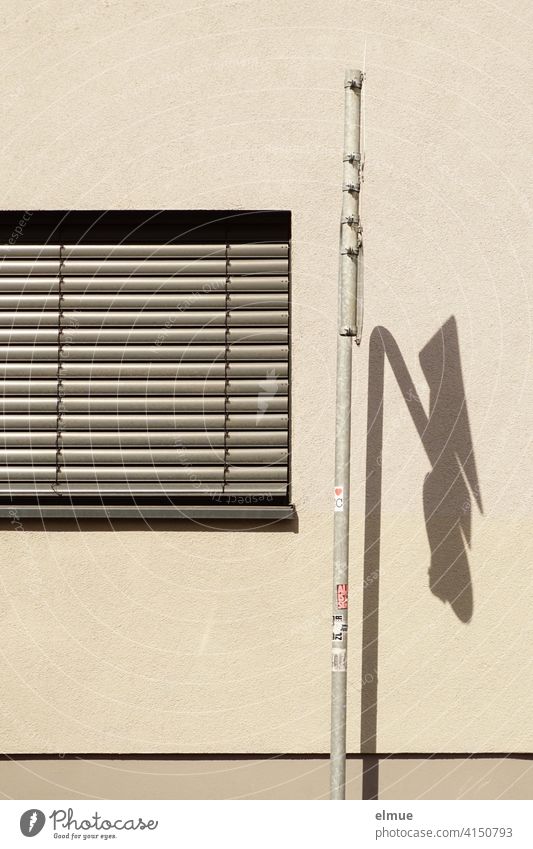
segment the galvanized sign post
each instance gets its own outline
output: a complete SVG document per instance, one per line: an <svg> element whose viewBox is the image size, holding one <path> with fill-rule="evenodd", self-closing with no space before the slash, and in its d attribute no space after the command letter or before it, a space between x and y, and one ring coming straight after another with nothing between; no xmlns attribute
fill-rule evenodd
<svg viewBox="0 0 533 849"><path fill-rule="evenodd" d="M345 799L346 769L347 648L348 630L349 517L350 503L350 452L352 361L353 339L359 342L361 330L359 317L361 298L358 288L358 273L362 231L359 215L359 200L362 164L361 157L361 93L363 74L358 70L348 70L344 78L345 104L342 211L340 232L338 332L337 353L334 512L334 569L333 592L331 733L331 775L330 798L340 800Z"/></svg>

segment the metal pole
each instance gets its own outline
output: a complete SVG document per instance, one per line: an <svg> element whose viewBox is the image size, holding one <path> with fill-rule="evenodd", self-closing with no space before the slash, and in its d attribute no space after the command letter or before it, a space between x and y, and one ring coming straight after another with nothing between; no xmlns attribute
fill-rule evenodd
<svg viewBox="0 0 533 849"><path fill-rule="evenodd" d="M347 646L348 630L348 611L350 451L352 361L353 338L359 338L357 315L357 295L358 255L361 244L361 228L359 218L359 199L361 172L361 153L360 132L362 71L348 70L344 81L345 101L344 148L343 163L343 195L340 237L339 291L337 359L334 518L334 569L333 592L331 732L330 799L345 799L346 763Z"/></svg>

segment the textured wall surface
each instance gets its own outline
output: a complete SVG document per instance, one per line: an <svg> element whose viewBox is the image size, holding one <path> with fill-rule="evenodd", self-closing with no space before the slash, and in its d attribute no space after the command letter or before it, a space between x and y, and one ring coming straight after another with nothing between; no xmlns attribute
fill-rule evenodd
<svg viewBox="0 0 533 849"><path fill-rule="evenodd" d="M126 799L327 799L329 794L329 757L248 759L244 758L159 758L38 759L0 760L0 798L25 799ZM531 799L533 784L532 759L483 757L479 758L440 758L433 756L425 759L415 757L382 760L380 766L379 799ZM360 758L348 759L346 795L348 799L362 799L362 762Z"/></svg>
<svg viewBox="0 0 533 849"><path fill-rule="evenodd" d="M366 328L355 362L349 737L352 751L360 747L360 675L372 694L379 674L377 716L372 717L378 751L429 752L533 750L532 558L531 345L530 149L533 126L530 98L531 27L526 0L399 2L192 0L16 3L4 0L1 13L0 97L4 107L0 145L1 205L8 208L275 208L293 211L293 478L299 530L209 530L184 524L151 529L132 525L4 523L0 531L0 751L13 752L326 752L329 734L329 645L337 250L340 196L344 67L366 65L365 109L366 177L364 188ZM361 667L361 622L364 592L368 610L375 600L379 565L379 639ZM371 408L379 410L382 345L385 350L383 446L375 427L365 468L369 363ZM363 581L365 503L375 508L367 529L367 579Z"/></svg>

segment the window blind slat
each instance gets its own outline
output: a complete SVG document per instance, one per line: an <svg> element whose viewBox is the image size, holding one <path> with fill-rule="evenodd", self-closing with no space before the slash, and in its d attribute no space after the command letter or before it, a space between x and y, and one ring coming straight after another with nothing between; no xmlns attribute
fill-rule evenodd
<svg viewBox="0 0 533 849"><path fill-rule="evenodd" d="M154 344L146 345L135 344L139 336L132 336L132 344L125 345L106 345L107 336L102 336L102 345L68 344L69 336L64 337L67 341L63 343L63 362L80 361L158 361L163 360L175 362L188 361L207 361L212 362L223 359L227 356L228 361L286 360L288 356L288 346L278 344L242 344L230 341L236 334L228 333L228 349L221 345L192 344L188 345L164 344ZM11 362L35 362L58 359L58 350L56 345L35 345L0 345L0 361L4 363ZM286 331L271 330L272 335L286 335ZM95 335L94 341L98 341L98 332L92 331ZM53 331L53 335L57 338L57 332Z"/></svg>
<svg viewBox="0 0 533 849"><path fill-rule="evenodd" d="M45 464L51 465L55 463L56 459L56 455L55 446L53 449L45 448L14 448L10 447L0 449L0 466L4 466L11 463L15 466Z"/></svg>
<svg viewBox="0 0 533 849"><path fill-rule="evenodd" d="M286 412L288 404L286 396L265 396L264 398L241 396L231 396L226 400L224 396L201 396L181 397L173 396L163 397L159 396L143 397L63 397L60 401L59 408L60 412L145 412L178 412L207 413L227 410L231 412L256 412L259 418L264 412ZM47 411L53 409L53 399L43 398L9 398L4 400L5 411Z"/></svg>
<svg viewBox="0 0 533 849"><path fill-rule="evenodd" d="M122 379L139 378L197 378L201 377L220 378L228 377L269 378L286 378L288 374L288 365L286 361L258 362L227 362L219 360L212 362L122 362L80 362L62 361L61 366L61 373L64 378L118 378ZM0 368L0 379L3 375L18 377L30 373L34 376L46 376L50 373L55 374L55 366L44 364L26 364L12 363Z"/></svg>
<svg viewBox="0 0 533 849"><path fill-rule="evenodd" d="M257 242L244 244L238 243L228 245L214 244L192 244L140 245L129 244L109 245L65 245L62 249L62 256L69 259L76 258L94 258L103 259L111 257L134 258L177 258L228 257L288 257L288 244L278 243Z"/></svg>
<svg viewBox="0 0 533 849"><path fill-rule="evenodd" d="M59 482L88 481L187 481L191 483L195 481L224 481L225 471L222 465L204 466L92 466L64 466L59 473ZM283 466L237 466L228 468L227 473L233 481L275 481L279 482L287 480L287 468ZM34 467L39 472L41 467ZM42 480L46 479L43 474Z"/></svg>
<svg viewBox="0 0 533 849"><path fill-rule="evenodd" d="M11 464L7 466L0 465L0 481L24 481L28 482L35 481L48 481L54 483L56 476L55 457L54 459L54 465L46 466L17 465Z"/></svg>
<svg viewBox="0 0 533 849"><path fill-rule="evenodd" d="M51 377L55 378L57 374L57 362L14 362L0 362L0 380L12 378L42 378Z"/></svg>
<svg viewBox="0 0 533 849"><path fill-rule="evenodd" d="M30 277L22 278L19 276L10 277L2 274L0 277L0 285L2 292L6 293L27 294L40 293L45 294L52 294L59 291L59 277Z"/></svg>
<svg viewBox="0 0 533 849"><path fill-rule="evenodd" d="M104 311L79 310L75 311L65 310L61 317L61 326L65 328L73 327L95 326L99 328L127 326L133 328L145 326L154 326L162 328L171 328L177 325L191 326L236 325L253 328L259 325L284 326L288 325L288 312L281 310L265 310L259 309L251 311L237 310L227 312L223 310L214 311L180 310L171 311L149 310L132 311L128 310L109 309ZM58 314L54 312L33 313L29 312L5 312L0 312L0 323L7 324L57 324Z"/></svg>
<svg viewBox="0 0 533 849"><path fill-rule="evenodd" d="M226 297L225 293L196 292L187 294L165 293L152 293L128 294L122 292L103 294L95 294L84 292L77 294L64 294L62 300L63 309L103 310L110 311L135 309L144 312L148 310L159 310L169 308L186 312L191 311L216 308L224 310L227 306L231 309L245 308L252 309L286 309L288 302L287 293L268 293L260 292L244 294L230 294ZM21 296L6 296L0 297L0 308L25 308L25 303L30 307L52 308L58 301L51 296L33 294Z"/></svg>
<svg viewBox="0 0 533 849"><path fill-rule="evenodd" d="M123 355L132 356L132 346L149 343L151 347L143 350L151 352L151 356L147 353L143 359L155 359L163 357L179 358L179 351L172 346L186 345L189 352L186 358L193 359L198 346L212 345L226 340L228 345L245 344L250 345L284 343L288 342L288 331L286 327L270 327L260 328L254 327L225 329L223 325L216 327L175 328L171 326L154 329L131 328L123 329L102 329L78 328L74 320L71 327L63 326L61 333L61 341L63 346L71 349L70 359L75 358L74 353L85 350L74 346L98 343L96 348L88 349L88 357L98 359L114 359ZM118 347L106 349L106 344L127 345L127 349ZM211 347L205 354L209 359L215 352ZM172 350L165 352L169 346ZM219 349L224 353L226 348Z"/></svg>
<svg viewBox="0 0 533 849"><path fill-rule="evenodd" d="M169 446L175 448L179 446L203 446L218 447L226 445L233 447L247 446L254 447L287 446L288 436L286 430L266 430L230 431L226 434L224 429L214 430L206 430L181 431L177 430L167 431L152 430L140 431L117 430L111 431L76 431L64 430L61 435L62 448L91 446L108 448L115 446L125 447L138 446L164 447ZM15 446L18 438L34 436L20 431L2 434L2 438ZM35 444L49 445L56 436L46 431L36 434ZM224 420L220 423L223 429Z"/></svg>
<svg viewBox="0 0 533 849"><path fill-rule="evenodd" d="M279 429L286 432L288 428L288 416L282 413L265 413L258 417L256 413L220 414L201 413L197 414L155 414L141 415L85 414L61 413L60 425L62 434L71 431L84 431L113 430L119 432L137 430L151 433L160 430L172 430L177 432L177 439L182 430L196 429L202 431L226 430L230 433L234 430ZM24 427L26 420L32 417L13 416L1 418L0 422L8 422L3 427ZM52 421L52 417L33 417L36 426L48 428L47 419Z"/></svg>
<svg viewBox="0 0 533 849"><path fill-rule="evenodd" d="M19 359L13 355L18 352L23 358L33 359L33 357L40 358L41 354L41 350L33 347L35 345L50 345L54 346L54 355L57 359L58 325L47 328L22 328L18 327L7 329L0 327L0 362L4 362L9 358ZM16 345L25 345L24 349L16 349Z"/></svg>
<svg viewBox="0 0 533 849"><path fill-rule="evenodd" d="M22 244L8 245L0 245L0 260L4 260L9 259L14 260L55 258L59 261L61 245L48 244L44 245L26 245Z"/></svg>
<svg viewBox="0 0 533 849"><path fill-rule="evenodd" d="M8 396L0 397L0 415L6 413L46 413L44 412L54 413L57 409L57 401L55 395L47 397L35 396L28 397L22 396Z"/></svg>
<svg viewBox="0 0 533 849"><path fill-rule="evenodd" d="M0 448L23 447L28 447L35 448L56 446L57 436L55 430L55 416L54 419L54 430L43 431L33 430L22 431L14 430L0 430Z"/></svg>
<svg viewBox="0 0 533 849"><path fill-rule="evenodd" d="M230 492L234 495L241 495L245 497L251 493L259 492L267 497L286 494L287 483L274 481L235 483L218 483L214 481L200 482L202 481L162 481L135 481L134 483L117 481L112 482L102 481L96 483L89 481L82 482L58 483L52 488L45 489L45 485L41 485L41 491L58 493L71 496L80 495L125 495L139 497L146 495L178 496L183 495L215 495L225 492ZM27 485L14 483L9 485L11 491ZM0 493L3 485L0 481ZM4 485L5 492L8 486Z"/></svg>
<svg viewBox="0 0 533 849"><path fill-rule="evenodd" d="M34 397L44 395L50 395L57 396L57 380L43 380L6 380L0 381L0 397L17 395Z"/></svg>
<svg viewBox="0 0 533 849"><path fill-rule="evenodd" d="M45 430L57 431L57 420L56 415L23 415L9 414L0 416L0 430L4 433L13 430L20 430L32 433L36 431Z"/></svg>
<svg viewBox="0 0 533 849"><path fill-rule="evenodd" d="M59 462L66 468L70 466L92 465L147 465L151 466L168 465L190 466L194 464L223 464L264 465L287 464L287 450L276 448L238 448L226 450L224 446L188 448L167 448L151 447L147 449L119 447L101 448L91 446L87 448L78 448L64 447L59 452ZM27 449L0 450L0 463L8 462L11 458L15 463L18 456L22 462L44 463L54 461L55 452L42 449L31 450Z"/></svg>
<svg viewBox="0 0 533 849"><path fill-rule="evenodd" d="M2 289L2 294L0 294L0 311L9 310L44 310L49 309L58 310L59 300L57 294L45 293L30 293L22 291L19 293L4 294L3 282L0 277L0 286Z"/></svg>
<svg viewBox="0 0 533 849"><path fill-rule="evenodd" d="M63 276L61 289L65 293L85 292L93 294L106 292L121 293L130 293L141 292L150 293L195 292L214 293L227 290L231 292L288 292L288 277L270 276L247 276L243 275L234 277L218 276L193 276L181 275L174 277L150 276L136 275L132 277L100 276L93 277L81 276L73 277ZM37 291L44 291L45 277L42 282L33 279L30 286ZM18 278L12 278L15 291L19 291ZM29 284L24 280L24 292ZM1 281L5 289L5 280ZM53 280L48 285L53 286ZM57 280L54 285L60 285Z"/></svg>
<svg viewBox="0 0 533 849"><path fill-rule="evenodd" d="M45 310L41 311L25 310L21 309L20 311L12 310L11 311L5 310L0 311L0 326L6 326L13 327L21 325L34 327L38 328L42 326L53 326L54 328L58 326L59 313L55 310Z"/></svg>
<svg viewBox="0 0 533 849"><path fill-rule="evenodd" d="M206 395L243 394L253 396L287 395L288 385L287 380L276 380L272 378L265 378L261 380L219 380L208 375L203 381L191 379L185 380L170 380L150 379L142 381L129 379L113 380L79 380L63 379L61 386L62 397L75 396L89 396L93 397L104 396L140 395L144 397L159 396ZM56 393L56 381L7 381L0 385L0 392L2 385L7 388L8 394Z"/></svg>
<svg viewBox="0 0 533 849"><path fill-rule="evenodd" d="M13 276L55 276L59 275L60 269L60 259L50 260L37 258L33 260L29 259L14 260L10 258L0 259L0 275Z"/></svg>
<svg viewBox="0 0 533 849"><path fill-rule="evenodd" d="M172 259L146 259L142 258L127 260L108 259L104 258L96 260L88 259L65 259L62 265L62 270L65 276L84 275L154 275L177 274L198 275L209 274L217 275L232 274L264 274L283 275L288 273L288 262L284 259L231 259L227 261L224 256L220 258L192 258L184 260ZM20 262L21 271L16 270L18 264L7 260L2 263L5 267L5 274L55 274L59 273L59 263L48 261Z"/></svg>

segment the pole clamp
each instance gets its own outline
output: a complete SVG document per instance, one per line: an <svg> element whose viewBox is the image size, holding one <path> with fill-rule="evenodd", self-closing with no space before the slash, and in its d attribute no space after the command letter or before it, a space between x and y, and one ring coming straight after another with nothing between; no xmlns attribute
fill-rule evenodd
<svg viewBox="0 0 533 849"><path fill-rule="evenodd" d="M354 257L358 255L359 251L360 242L358 242L358 244L355 248L353 247L349 247L340 251L341 255L345 255L347 256Z"/></svg>
<svg viewBox="0 0 533 849"><path fill-rule="evenodd" d="M358 153L349 153L343 157L343 162L348 162L352 164L355 162L361 162L361 155Z"/></svg>
<svg viewBox="0 0 533 849"><path fill-rule="evenodd" d="M345 224L349 226L355 226L359 227L360 222L358 218L354 216L348 216L341 218L341 224Z"/></svg>
<svg viewBox="0 0 533 849"><path fill-rule="evenodd" d="M350 89L361 89L364 77L364 73L358 78L353 78L346 81L344 85L345 89L349 88Z"/></svg>
<svg viewBox="0 0 533 849"><path fill-rule="evenodd" d="M356 193L360 192L360 184L359 182L357 183L347 183L343 184L343 191L352 193Z"/></svg>

